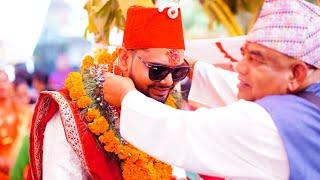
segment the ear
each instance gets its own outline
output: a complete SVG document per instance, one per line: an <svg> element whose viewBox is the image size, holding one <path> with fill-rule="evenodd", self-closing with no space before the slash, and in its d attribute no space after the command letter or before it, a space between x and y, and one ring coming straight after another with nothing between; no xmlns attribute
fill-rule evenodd
<svg viewBox="0 0 320 180"><path fill-rule="evenodd" d="M129 53L127 49L123 48L121 48L120 51L120 53L118 61L118 66L122 72L122 75L126 77L130 76L129 75L129 64L130 66L129 57Z"/></svg>
<svg viewBox="0 0 320 180"><path fill-rule="evenodd" d="M295 92L301 88L301 87L304 83L307 78L308 71L308 67L302 62L298 61L298 62L292 65L291 68L291 74L290 81L288 85L289 92Z"/></svg>

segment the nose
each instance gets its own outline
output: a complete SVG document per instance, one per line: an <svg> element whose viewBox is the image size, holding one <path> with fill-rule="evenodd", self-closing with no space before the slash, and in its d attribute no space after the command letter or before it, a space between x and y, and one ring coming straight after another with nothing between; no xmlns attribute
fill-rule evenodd
<svg viewBox="0 0 320 180"><path fill-rule="evenodd" d="M248 65L245 59L244 59L240 61L239 61L236 66L235 69L237 73L238 71L238 73L243 75L248 74L249 70Z"/></svg>
<svg viewBox="0 0 320 180"><path fill-rule="evenodd" d="M161 84L165 86L172 86L173 82L172 75L170 72L164 79L160 81Z"/></svg>

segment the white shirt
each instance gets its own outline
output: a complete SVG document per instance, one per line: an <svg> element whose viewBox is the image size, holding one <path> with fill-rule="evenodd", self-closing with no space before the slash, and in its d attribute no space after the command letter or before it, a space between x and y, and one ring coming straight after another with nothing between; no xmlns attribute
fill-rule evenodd
<svg viewBox="0 0 320 180"><path fill-rule="evenodd" d="M44 134L43 151L43 180L54 180L58 179L71 180L77 180L86 179L85 171L83 169L80 161L77 155L73 150L69 143L67 141L59 113L56 113L53 117L47 124Z"/></svg>
<svg viewBox="0 0 320 180"><path fill-rule="evenodd" d="M230 104L224 107L207 109L208 108L201 108L194 112L178 110L173 109L145 96L137 91L132 91L127 94L122 102L121 121L121 133L124 138L137 147L167 163L195 172L208 175L224 177L228 179L288 179L289 175L289 170L287 156L282 142L275 125L269 114L260 106L253 102L241 100ZM215 68L207 68L207 65L203 63L199 64L197 62L194 78L207 82L209 87L214 87L208 79L214 78L208 74L220 74L218 73L209 73L216 70ZM210 94L214 92L206 92L206 94ZM195 77L199 75L203 77Z"/></svg>
<svg viewBox="0 0 320 180"><path fill-rule="evenodd" d="M239 81L237 77L237 73L221 69L209 64L200 61L195 64L195 69L196 69L193 73L192 85L190 91L188 99L191 104L201 105L208 107L219 107L224 106L233 102L237 101L237 91L238 93L237 85Z"/></svg>

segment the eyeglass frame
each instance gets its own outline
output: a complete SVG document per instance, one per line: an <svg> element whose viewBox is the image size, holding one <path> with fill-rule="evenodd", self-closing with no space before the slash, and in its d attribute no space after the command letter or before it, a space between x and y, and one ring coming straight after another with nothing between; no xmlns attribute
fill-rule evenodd
<svg viewBox="0 0 320 180"><path fill-rule="evenodd" d="M188 73L186 73L186 74L183 78L178 80L174 80L174 79L172 76L172 81L174 82L178 82L182 80L188 76L188 74L192 68L189 64L186 59L183 59L184 61L187 65L185 66L177 66L173 68L167 65L154 63L150 62L146 62L142 59L143 58L139 56L137 57L149 70L148 75L150 80L157 82L159 82L166 78L170 73L173 76L172 73L175 69L180 68L188 68ZM164 67L168 69L169 69L168 75L167 73L166 76L165 76L160 80L154 80L151 78L150 77L150 68L155 67L155 66Z"/></svg>

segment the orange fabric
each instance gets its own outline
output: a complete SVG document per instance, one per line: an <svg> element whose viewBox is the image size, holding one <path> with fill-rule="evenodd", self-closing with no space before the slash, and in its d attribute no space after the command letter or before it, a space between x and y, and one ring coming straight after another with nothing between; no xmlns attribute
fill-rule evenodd
<svg viewBox="0 0 320 180"><path fill-rule="evenodd" d="M0 179L3 180L9 180L9 176L8 175L1 172L0 173Z"/></svg>
<svg viewBox="0 0 320 180"><path fill-rule="evenodd" d="M180 10L177 18L173 19L169 18L167 13L168 9L166 9L160 13L157 8L148 8L137 6L133 6L128 9L127 14L127 18L125 27L123 43L123 47L130 49L158 48L181 49L185 49L181 16Z"/></svg>
<svg viewBox="0 0 320 180"><path fill-rule="evenodd" d="M0 107L1 110L0 115L0 161L1 159L0 166L0 173L2 173L2 176L6 175L10 171L11 167L15 160L21 143L21 141L19 129L21 125L21 119L19 119L19 110L15 108L13 104L9 103L11 104L8 106L4 106ZM0 178L0 180L2 180L2 178Z"/></svg>

